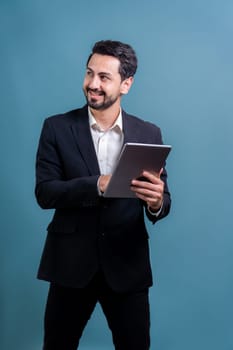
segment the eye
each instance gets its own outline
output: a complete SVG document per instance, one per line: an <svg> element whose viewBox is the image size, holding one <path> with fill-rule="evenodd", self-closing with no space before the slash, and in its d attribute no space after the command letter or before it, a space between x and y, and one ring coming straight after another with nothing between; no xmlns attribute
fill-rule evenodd
<svg viewBox="0 0 233 350"><path fill-rule="evenodd" d="M88 70L86 72L86 76L92 76L93 75L92 71Z"/></svg>
<svg viewBox="0 0 233 350"><path fill-rule="evenodd" d="M107 76L105 75L104 75L100 75L100 77L101 81L105 82L106 81L111 79Z"/></svg>

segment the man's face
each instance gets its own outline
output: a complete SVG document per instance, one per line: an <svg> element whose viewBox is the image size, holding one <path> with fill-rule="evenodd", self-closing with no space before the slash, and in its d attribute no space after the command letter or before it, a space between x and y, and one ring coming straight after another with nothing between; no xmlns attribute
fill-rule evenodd
<svg viewBox="0 0 233 350"><path fill-rule="evenodd" d="M83 85L83 90L87 100L88 105L93 109L98 110L104 110L110 107L115 103L120 102L121 95L127 93L129 89L132 82L132 78L129 78L123 81L122 81L119 73L119 69L120 61L116 58L112 56L96 54L93 55L88 63L84 80Z"/></svg>

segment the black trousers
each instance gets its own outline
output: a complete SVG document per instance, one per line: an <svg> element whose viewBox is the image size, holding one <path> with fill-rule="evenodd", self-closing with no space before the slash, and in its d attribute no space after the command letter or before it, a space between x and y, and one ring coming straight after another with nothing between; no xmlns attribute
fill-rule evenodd
<svg viewBox="0 0 233 350"><path fill-rule="evenodd" d="M53 284L50 285L45 314L45 320L44 325L45 329L43 350L76 350L83 331L95 307L97 302L99 302L106 317L110 329L112 333L113 342L116 350L148 350L150 346L150 338L149 334L150 322L148 292L148 288L141 291L126 293L116 293L108 286L102 274L98 273L86 288L80 289L63 287Z"/></svg>

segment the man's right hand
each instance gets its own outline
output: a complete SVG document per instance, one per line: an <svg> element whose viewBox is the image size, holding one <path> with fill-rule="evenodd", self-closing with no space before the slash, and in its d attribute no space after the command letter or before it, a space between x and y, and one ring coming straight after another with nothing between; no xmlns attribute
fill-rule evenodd
<svg viewBox="0 0 233 350"><path fill-rule="evenodd" d="M98 180L98 187L101 193L104 193L107 187L111 177L111 175L101 175Z"/></svg>

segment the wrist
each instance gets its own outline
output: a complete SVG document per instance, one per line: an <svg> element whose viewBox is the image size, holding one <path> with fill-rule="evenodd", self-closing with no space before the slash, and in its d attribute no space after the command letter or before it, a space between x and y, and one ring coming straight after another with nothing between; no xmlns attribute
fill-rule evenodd
<svg viewBox="0 0 233 350"><path fill-rule="evenodd" d="M147 210L148 208L149 213L157 217L161 213L163 206L163 200L162 203L159 205L161 206L156 209L153 207L149 207L151 206L147 205Z"/></svg>
<svg viewBox="0 0 233 350"><path fill-rule="evenodd" d="M98 179L97 183L97 187L98 193L101 197L102 196L104 192L103 189L103 187L101 185L101 175Z"/></svg>

